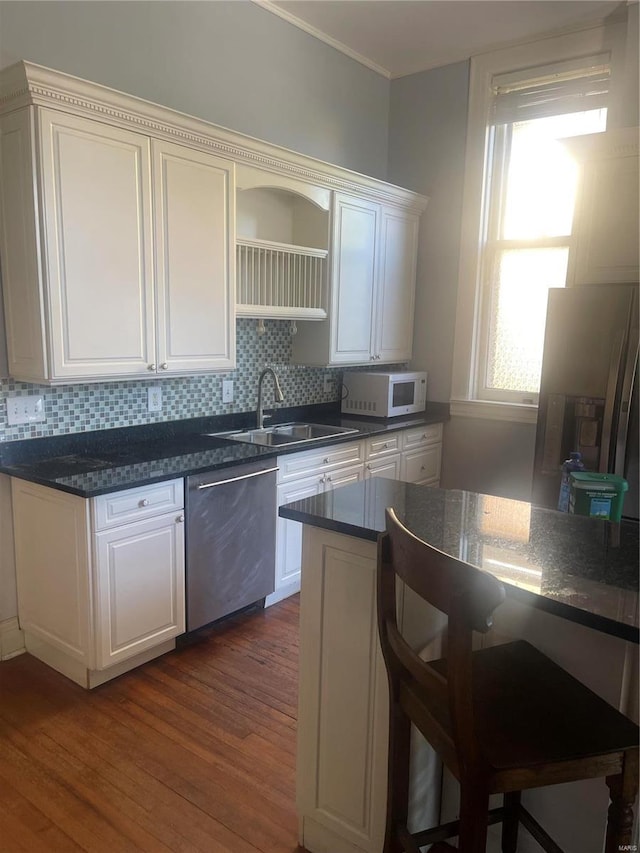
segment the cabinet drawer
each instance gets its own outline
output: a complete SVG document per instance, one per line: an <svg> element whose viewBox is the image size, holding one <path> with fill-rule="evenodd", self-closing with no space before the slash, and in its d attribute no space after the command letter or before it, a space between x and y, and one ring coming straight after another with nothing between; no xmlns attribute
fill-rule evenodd
<svg viewBox="0 0 640 853"><path fill-rule="evenodd" d="M396 453L400 451L401 433L394 433L390 435L372 437L366 440L366 458L369 460Z"/></svg>
<svg viewBox="0 0 640 853"><path fill-rule="evenodd" d="M402 458L400 452L392 455L382 457L365 463L365 476L367 479L371 477L384 477L395 480L401 480L402 462Z"/></svg>
<svg viewBox="0 0 640 853"><path fill-rule="evenodd" d="M93 499L93 511L94 527L96 531L108 529L112 527L183 508L184 504L184 495L183 480L181 478L114 493L100 496Z"/></svg>
<svg viewBox="0 0 640 853"><path fill-rule="evenodd" d="M321 474L332 468L364 461L364 442L359 441L287 455L278 458L278 482L285 482L292 479L308 476L317 473Z"/></svg>
<svg viewBox="0 0 640 853"><path fill-rule="evenodd" d="M413 483L421 482L429 480L438 480L440 476L441 454L441 447L440 444L412 451L408 451L403 454L403 461L402 480L406 482Z"/></svg>
<svg viewBox="0 0 640 853"><path fill-rule="evenodd" d="M441 442L443 433L443 423L439 423L413 428L403 431L402 436L403 445L401 449L407 450L435 443Z"/></svg>

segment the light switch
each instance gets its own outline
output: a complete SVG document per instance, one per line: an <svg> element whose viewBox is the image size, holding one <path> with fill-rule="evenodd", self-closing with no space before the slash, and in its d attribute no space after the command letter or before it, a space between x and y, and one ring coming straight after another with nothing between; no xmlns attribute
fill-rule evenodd
<svg viewBox="0 0 640 853"><path fill-rule="evenodd" d="M234 398L234 385L233 380L222 380L222 403L229 403L233 402Z"/></svg>

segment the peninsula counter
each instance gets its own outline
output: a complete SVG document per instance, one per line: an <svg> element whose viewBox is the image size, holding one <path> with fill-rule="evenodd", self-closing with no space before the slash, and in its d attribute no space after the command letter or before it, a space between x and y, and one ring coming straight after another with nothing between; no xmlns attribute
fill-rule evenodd
<svg viewBox="0 0 640 853"><path fill-rule="evenodd" d="M384 527L384 509L393 506L401 520L418 536L438 548L497 576L505 585L507 600L496 612L492 632L477 639L481 645L523 636L625 714L637 720L638 580L638 525L624 521L617 530L607 523L535 507L527 503L461 491L440 490L379 478L375 478L280 507L280 515L304 524L301 610L300 705L298 728L298 806L301 844L312 853L381 853L385 812L388 703L386 674L378 642L375 606L376 539ZM567 853L601 853L608 799L606 786L598 780L525 792L524 802ZM416 828L456 817L456 786L440 769L433 752L416 738L412 775L413 811ZM407 642L430 656L438 656L444 617L404 588L398 598L398 620ZM519 850L533 853L538 848L523 830ZM487 850L499 849L491 837Z"/></svg>

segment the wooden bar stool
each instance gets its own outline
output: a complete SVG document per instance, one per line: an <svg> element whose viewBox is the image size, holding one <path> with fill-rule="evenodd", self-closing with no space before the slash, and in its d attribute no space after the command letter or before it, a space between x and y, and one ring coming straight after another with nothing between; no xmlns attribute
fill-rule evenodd
<svg viewBox="0 0 640 853"><path fill-rule="evenodd" d="M472 652L472 631L488 632L492 614L505 598L504 588L495 578L422 542L402 525L391 508L386 511L387 530L378 540L378 631L389 678L390 714L387 817L384 853L418 853L421 846L434 842L433 851L453 849L444 840L456 836L462 853L485 853L488 824L502 821L502 852L515 853L520 822L548 853L563 853L548 834L520 803L521 790L604 776L610 792L605 853L617 853L632 842L633 805L638 789L638 727L527 642L517 641ZM460 783L460 820L412 834L407 830L410 726L412 721ZM396 577L447 616L446 659L424 662L401 637L396 620ZM504 793L503 807L489 810L489 795Z"/></svg>

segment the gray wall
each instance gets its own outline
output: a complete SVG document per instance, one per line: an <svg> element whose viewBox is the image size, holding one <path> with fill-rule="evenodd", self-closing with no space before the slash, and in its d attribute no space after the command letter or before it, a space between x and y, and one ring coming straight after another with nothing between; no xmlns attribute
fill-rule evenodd
<svg viewBox="0 0 640 853"><path fill-rule="evenodd" d="M429 203L421 219L417 280L413 367L428 370L428 398L446 403L450 399L460 240L468 94L469 62L462 62L392 81L391 90L389 148L389 180L429 195Z"/></svg>
<svg viewBox="0 0 640 853"><path fill-rule="evenodd" d="M88 79L326 161L380 178L386 178L389 81L247 0L143 2L19 2L0 2L0 68L24 59Z"/></svg>

